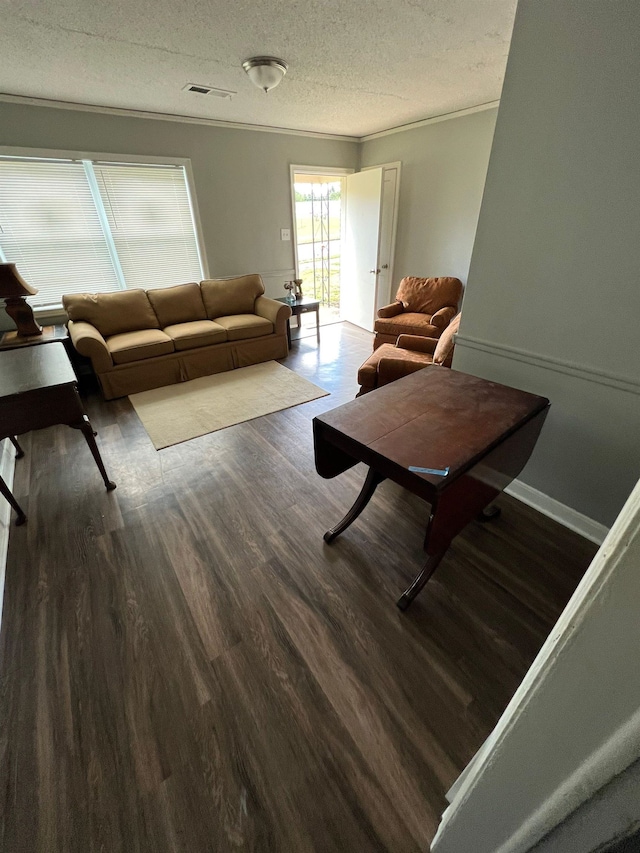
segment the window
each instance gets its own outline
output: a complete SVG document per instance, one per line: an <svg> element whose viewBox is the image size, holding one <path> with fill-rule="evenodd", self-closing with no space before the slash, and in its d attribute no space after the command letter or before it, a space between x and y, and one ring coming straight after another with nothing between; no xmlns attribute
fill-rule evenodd
<svg viewBox="0 0 640 853"><path fill-rule="evenodd" d="M64 293L105 291L129 287L153 288L204 278L185 171L183 166L6 157L0 157L0 260L15 262L22 276L40 292L29 300L36 307L60 305Z"/></svg>

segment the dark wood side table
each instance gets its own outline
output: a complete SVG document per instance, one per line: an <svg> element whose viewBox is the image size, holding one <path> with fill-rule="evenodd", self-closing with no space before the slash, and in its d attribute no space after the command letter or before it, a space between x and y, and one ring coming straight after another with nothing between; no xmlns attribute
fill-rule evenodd
<svg viewBox="0 0 640 853"><path fill-rule="evenodd" d="M342 521L325 533L324 539L329 544L356 519L367 505L379 483L388 477L431 504L424 544L428 558L422 570L397 602L401 610L406 609L434 572L455 536L474 518L486 520L497 515L498 509L486 511L487 507L521 471L531 455L549 409L549 401L542 397L442 367L427 367L315 418L313 422L316 470L323 478L332 478L361 461L370 467L359 496ZM409 466L448 471L444 476L410 471Z"/></svg>
<svg viewBox="0 0 640 853"><path fill-rule="evenodd" d="M59 424L64 424L80 430L83 434L99 470L107 490L116 489L116 484L109 479L95 439L95 434L81 402L77 387L77 379L62 342L53 342L48 346L28 346L6 351L0 351L0 439L9 438L15 443L14 437L34 429L40 429Z"/></svg>
<svg viewBox="0 0 640 853"><path fill-rule="evenodd" d="M0 350L21 348L22 347L55 342L57 341L64 342L69 339L68 330L64 324L45 326L44 325L42 335L30 336L23 337L18 335L16 330L5 331L0 337Z"/></svg>
<svg viewBox="0 0 640 853"><path fill-rule="evenodd" d="M315 312L316 316L316 334L318 345L320 342L320 327L319 316L320 300L306 298L298 299L293 303L286 297L280 297L275 300L289 305L292 311L292 316L296 316L298 328L300 325L300 316L304 313ZM288 344L290 349L292 342L290 324L290 318L287 319L287 330Z"/></svg>

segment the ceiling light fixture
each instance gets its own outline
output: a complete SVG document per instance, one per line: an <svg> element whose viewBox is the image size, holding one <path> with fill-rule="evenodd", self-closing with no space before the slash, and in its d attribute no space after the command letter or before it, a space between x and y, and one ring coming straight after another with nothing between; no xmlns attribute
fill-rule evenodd
<svg viewBox="0 0 640 853"><path fill-rule="evenodd" d="M258 56L246 60L241 64L252 82L266 93L277 86L281 81L288 69L288 64L284 61L275 57L265 56Z"/></svg>

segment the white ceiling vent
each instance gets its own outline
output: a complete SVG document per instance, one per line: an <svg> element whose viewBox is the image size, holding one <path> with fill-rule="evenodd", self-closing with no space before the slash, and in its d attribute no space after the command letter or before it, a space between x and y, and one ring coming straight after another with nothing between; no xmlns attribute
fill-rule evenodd
<svg viewBox="0 0 640 853"><path fill-rule="evenodd" d="M183 91L191 92L203 95L211 95L211 96L223 99L230 99L237 93L234 91L216 88L200 84L190 83L183 87Z"/></svg>

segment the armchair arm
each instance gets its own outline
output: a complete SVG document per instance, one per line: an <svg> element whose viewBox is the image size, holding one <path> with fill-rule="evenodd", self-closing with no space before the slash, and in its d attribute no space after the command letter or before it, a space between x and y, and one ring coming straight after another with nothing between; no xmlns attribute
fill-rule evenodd
<svg viewBox="0 0 640 853"><path fill-rule="evenodd" d="M113 366L113 362L105 340L97 328L87 322L81 321L69 321L68 326L70 337L75 348L80 354L90 358L95 372L99 374L110 370Z"/></svg>
<svg viewBox="0 0 640 853"><path fill-rule="evenodd" d="M442 331L447 327L457 312L457 308L452 306L445 306L432 315L430 323L438 328Z"/></svg>
<svg viewBox="0 0 640 853"><path fill-rule="evenodd" d="M377 318L390 318L399 314L404 310L404 306L402 302L398 300L394 302L377 310Z"/></svg>
<svg viewBox="0 0 640 853"><path fill-rule="evenodd" d="M433 355L439 339L423 336L403 334L398 337L395 347Z"/></svg>
<svg viewBox="0 0 640 853"><path fill-rule="evenodd" d="M407 359L397 358L390 356L385 356L379 360L377 371L377 387L380 387L408 375L431 366L430 364L413 361Z"/></svg>
<svg viewBox="0 0 640 853"><path fill-rule="evenodd" d="M262 295L256 298L254 306L254 310L256 314L270 321L274 326L275 333L281 335L286 334L286 321L292 315L291 307L288 305Z"/></svg>

